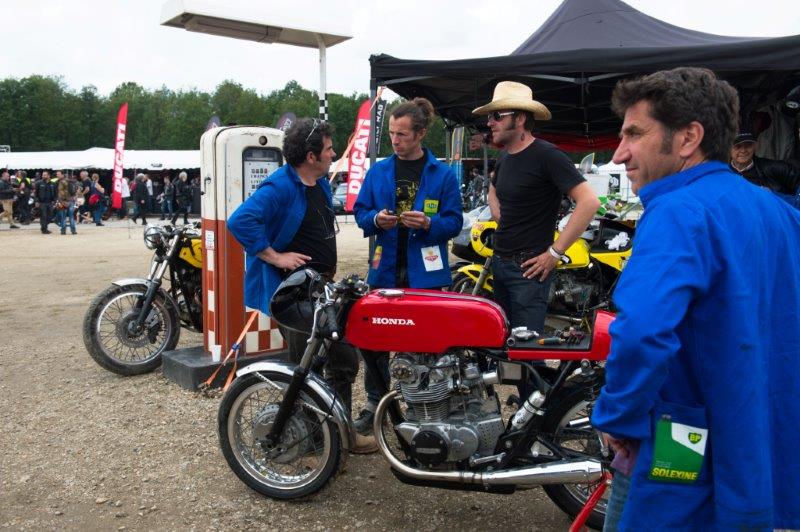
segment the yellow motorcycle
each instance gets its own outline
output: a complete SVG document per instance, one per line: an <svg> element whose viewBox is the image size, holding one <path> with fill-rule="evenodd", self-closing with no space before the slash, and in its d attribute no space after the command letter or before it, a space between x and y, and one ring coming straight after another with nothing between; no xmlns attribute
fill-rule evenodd
<svg viewBox="0 0 800 532"><path fill-rule="evenodd" d="M565 257L556 268L548 300L548 312L556 316L560 314L573 319L586 317L588 311L601 308L613 310L611 296L618 277L631 254L634 229L624 223L606 218L595 219L589 229L566 250ZM485 260L483 264L475 263L465 265L457 269L450 291L483 296L489 298L493 297L493 277L491 271L491 262L493 254L492 239L498 224L493 220L478 220L473 224L470 234L470 243L472 250Z"/></svg>
<svg viewBox="0 0 800 532"><path fill-rule="evenodd" d="M154 252L149 276L145 278L130 278L117 280L95 297L86 312L83 327L83 339L88 352L99 365L108 370L121 375L134 375L152 371L161 364L163 352L174 349L179 339L181 327L198 332L203 331L202 278L202 243L200 225L189 224L181 227L148 225L144 231L144 245ZM162 282L166 276L169 282L165 287Z"/></svg>

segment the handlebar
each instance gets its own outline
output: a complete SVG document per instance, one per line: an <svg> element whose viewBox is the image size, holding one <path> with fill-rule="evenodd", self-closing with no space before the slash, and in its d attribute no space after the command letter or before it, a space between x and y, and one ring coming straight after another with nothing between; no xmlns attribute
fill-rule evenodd
<svg viewBox="0 0 800 532"><path fill-rule="evenodd" d="M325 330L326 336L330 337L333 340L339 340L341 336L337 320L337 314L333 304L331 303L324 307L324 311L326 319Z"/></svg>
<svg viewBox="0 0 800 532"><path fill-rule="evenodd" d="M365 281L356 275L352 275L337 282L330 282L324 285L324 294L315 302L314 329L318 328L321 336L335 340L342 339L342 333L338 321L338 312L343 300L361 297L369 291L369 287ZM319 325L318 318L320 313L325 315L324 325Z"/></svg>

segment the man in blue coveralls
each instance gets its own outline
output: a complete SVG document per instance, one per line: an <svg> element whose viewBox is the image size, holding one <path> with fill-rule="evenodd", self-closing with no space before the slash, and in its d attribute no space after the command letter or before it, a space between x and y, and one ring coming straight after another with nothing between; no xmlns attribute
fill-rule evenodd
<svg viewBox="0 0 800 532"><path fill-rule="evenodd" d="M356 222L366 236L376 236L376 244L370 263L368 282L372 288L408 287L415 288L441 288L451 285L451 277L447 257L447 241L459 234L463 221L459 188L453 170L437 160L432 152L421 145L435 113L432 105L426 98L415 98L396 107L389 118L389 133L394 154L370 168L354 206ZM371 433L376 409L382 390L389 386L388 353L362 351L367 367L365 374L365 386L368 401L355 423L356 430L363 434ZM384 383L376 382L377 372Z"/></svg>
<svg viewBox="0 0 800 532"><path fill-rule="evenodd" d="M645 206L634 240L634 253L623 272L614 296L619 312L611 328L612 344L606 367L606 383L593 411L592 421L614 449L616 470L606 521L607 530L765 530L800 527L800 401L800 248L800 214L785 202L734 174L726 164L738 125L739 102L735 89L706 69L680 68L618 83L612 98L613 108L623 119L620 144L612 160L625 164L628 177Z"/></svg>
<svg viewBox="0 0 800 532"><path fill-rule="evenodd" d="M282 153L288 162L259 184L257 190L228 218L227 227L247 252L245 284L245 304L269 315L269 303L280 283L291 271L304 266L311 267L327 279L332 278L336 270L337 258L335 217L332 206L332 195L327 179L327 172L335 155L332 145L332 128L327 122L301 118L285 134ZM350 411L352 385L358 370L358 357L353 349L340 343L335 343L324 367L324 376L345 404L346 409ZM281 331L289 346L289 361L299 363L305 350L308 335L282 327ZM351 452L362 453L377 451L374 439L359 437L351 448Z"/></svg>

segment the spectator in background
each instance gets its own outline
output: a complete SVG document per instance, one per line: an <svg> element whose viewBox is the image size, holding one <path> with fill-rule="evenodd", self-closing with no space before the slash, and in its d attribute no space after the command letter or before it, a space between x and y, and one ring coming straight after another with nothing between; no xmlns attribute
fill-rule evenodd
<svg viewBox="0 0 800 532"><path fill-rule="evenodd" d="M131 193L129 185L128 178L122 177L120 182L121 186L121 205L118 211L118 220L124 220L127 215L127 203L131 196Z"/></svg>
<svg viewBox="0 0 800 532"><path fill-rule="evenodd" d="M153 183L150 178L149 174L145 174L145 181L147 192L146 206L147 206L146 212L150 213L154 212L154 196Z"/></svg>
<svg viewBox="0 0 800 532"><path fill-rule="evenodd" d="M2 204L3 211L0 215L0 219L6 218L10 226L10 229L15 229L19 227L14 224L13 215L13 203L16 192L12 186L10 174L7 170L3 170L0 180L0 204Z"/></svg>
<svg viewBox="0 0 800 532"><path fill-rule="evenodd" d="M52 205L56 198L56 181L52 179L49 171L43 171L41 179L36 182L35 196L39 205L40 213L40 226L42 234L50 234L48 227L52 217Z"/></svg>
<svg viewBox="0 0 800 532"><path fill-rule="evenodd" d="M18 171L19 191L19 200L18 204L19 210L19 214L18 218L22 225L30 225L33 190L33 182L27 175L26 171Z"/></svg>
<svg viewBox="0 0 800 532"><path fill-rule="evenodd" d="M91 192L92 181L89 177L89 174L87 170L80 170L80 181L81 189L79 192L83 199L78 208L79 214L79 223L91 223L91 209L89 203Z"/></svg>
<svg viewBox="0 0 800 532"><path fill-rule="evenodd" d="M57 222L61 229L61 234L65 236L67 219L69 219L71 232L73 235L77 233L74 219L75 199L78 189L75 180L64 176L63 171L57 171L57 177L58 179L56 187L57 193L56 216Z"/></svg>
<svg viewBox="0 0 800 532"><path fill-rule="evenodd" d="M800 207L798 200L798 195L800 184L800 169L786 162L757 157L754 155L757 147L757 137L749 131L740 131L735 138L731 151L730 168L735 172L754 184L769 189L780 197L796 207Z"/></svg>
<svg viewBox="0 0 800 532"><path fill-rule="evenodd" d="M103 226L102 217L106 210L107 198L104 187L99 183L100 175L94 172L91 177L90 194L89 202L90 206L93 210L93 217L94 221L97 226Z"/></svg>
<svg viewBox="0 0 800 532"><path fill-rule="evenodd" d="M161 220L165 220L165 218L171 218L174 213L174 208L175 188L169 176L165 174L163 190L161 197Z"/></svg>
<svg viewBox="0 0 800 532"><path fill-rule="evenodd" d="M146 215L147 211L147 200L148 196L146 175L141 173L136 175L135 187L134 185L131 195L134 204L135 211L132 220L135 224L137 218L141 217L142 221L142 225L147 225Z"/></svg>
<svg viewBox="0 0 800 532"><path fill-rule="evenodd" d="M188 174L184 171L180 171L179 178L175 183L175 198L177 202L177 208L172 216L171 223L175 224L180 214L183 214L184 224L188 224L188 213L190 212L192 201L192 190L189 182L188 181Z"/></svg>

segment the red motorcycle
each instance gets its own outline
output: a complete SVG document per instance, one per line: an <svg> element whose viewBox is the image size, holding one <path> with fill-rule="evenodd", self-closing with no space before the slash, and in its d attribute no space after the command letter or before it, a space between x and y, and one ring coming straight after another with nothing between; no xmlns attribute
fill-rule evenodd
<svg viewBox="0 0 800 532"><path fill-rule="evenodd" d="M272 316L284 326L311 334L299 366L276 362L257 362L242 368L220 404L218 427L221 447L228 464L243 482L260 493L276 499L292 499L316 493L335 475L355 437L350 417L336 392L314 370L327 358L332 342L345 341L358 350L394 351L390 364L393 387L385 393L376 410L374 432L380 451L399 481L419 486L506 493L542 485L550 498L572 518L578 514L601 479L610 459L597 432L590 425L591 408L603 383L602 363L611 345L608 329L614 315L599 310L594 317L593 332L566 344L562 338L535 339L530 331L510 331L504 312L495 302L469 295L417 289L381 289L370 292L365 282L355 276L327 283L310 269L296 271L283 282L271 301ZM587 523L601 529L606 506L600 501ZM521 400L511 395L506 385L516 385L523 392ZM366 370L376 372L373 362ZM511 399L502 403L501 394Z"/></svg>

